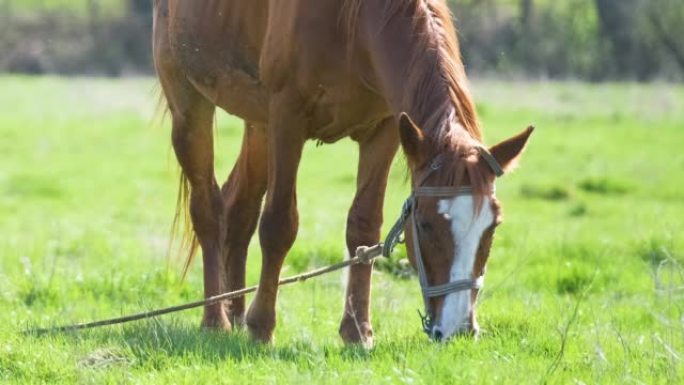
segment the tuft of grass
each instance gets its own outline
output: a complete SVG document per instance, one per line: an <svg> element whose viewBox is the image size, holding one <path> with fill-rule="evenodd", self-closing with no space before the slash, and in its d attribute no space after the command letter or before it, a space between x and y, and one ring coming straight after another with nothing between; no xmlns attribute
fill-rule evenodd
<svg viewBox="0 0 684 385"><path fill-rule="evenodd" d="M660 239L653 238L639 244L637 252L642 261L649 263L652 266L656 267L669 260L684 262L681 258L678 257L673 250L673 245L672 241L667 241Z"/></svg>
<svg viewBox="0 0 684 385"><path fill-rule="evenodd" d="M597 194L608 195L619 195L628 193L632 190L626 182L618 180L614 178L604 177L594 177L585 179L578 183L578 188L584 191Z"/></svg>
<svg viewBox="0 0 684 385"><path fill-rule="evenodd" d="M33 196L37 198L54 199L56 200L62 198L64 192L60 189L58 181L50 179L46 179L27 176L15 176L6 182L4 194L16 198L20 197Z"/></svg>
<svg viewBox="0 0 684 385"><path fill-rule="evenodd" d="M54 303L58 301L58 294L49 287L47 287L38 283L34 283L19 292L18 295L26 307L43 307Z"/></svg>
<svg viewBox="0 0 684 385"><path fill-rule="evenodd" d="M560 294L570 294L575 295L580 294L586 290L592 282L594 273L586 269L576 268L571 268L566 272L565 272L557 279L556 286L557 292Z"/></svg>
<svg viewBox="0 0 684 385"><path fill-rule="evenodd" d="M571 194L570 190L564 187L553 185L532 185L526 184L521 187L520 193L523 198L530 199L538 199L550 201L563 201L571 199Z"/></svg>
<svg viewBox="0 0 684 385"><path fill-rule="evenodd" d="M89 353L78 361L78 368L97 369L105 369L114 366L130 366L134 361L129 357L124 352L117 348L99 348Z"/></svg>
<svg viewBox="0 0 684 385"><path fill-rule="evenodd" d="M568 213L571 217L582 217L587 215L589 210L586 204L581 202L580 203L574 204L570 209Z"/></svg>
<svg viewBox="0 0 684 385"><path fill-rule="evenodd" d="M376 261L375 265L375 269L388 273L397 278L402 279L408 279L417 276L415 270L411 265L407 257L395 256L392 258L381 258Z"/></svg>

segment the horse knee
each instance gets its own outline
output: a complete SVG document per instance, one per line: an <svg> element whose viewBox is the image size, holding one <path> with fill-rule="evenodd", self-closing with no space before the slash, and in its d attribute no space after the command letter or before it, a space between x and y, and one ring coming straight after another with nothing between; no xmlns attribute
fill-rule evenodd
<svg viewBox="0 0 684 385"><path fill-rule="evenodd" d="M369 246L379 240L382 221L382 216L381 212L376 213L371 210L363 210L355 207L350 210L347 221L346 239L348 245L358 246L359 245L364 245Z"/></svg>
<svg viewBox="0 0 684 385"><path fill-rule="evenodd" d="M180 117L174 117L173 120L171 136L172 142L173 147L177 154L184 154L189 147L191 140L190 134L190 130L187 123L184 118Z"/></svg>
<svg viewBox="0 0 684 385"><path fill-rule="evenodd" d="M224 201L226 205L224 215L226 222L226 242L230 244L234 247L245 248L248 246L251 237L255 231L258 220L260 208L260 200L255 204L252 199L229 200L227 203L224 195Z"/></svg>
<svg viewBox="0 0 684 385"><path fill-rule="evenodd" d="M200 240L209 239L218 242L219 237L220 219L220 214L222 210L222 203L217 189L207 188L203 186L199 187L193 186L191 196L189 208L190 216L192 220L194 229Z"/></svg>
<svg viewBox="0 0 684 385"><path fill-rule="evenodd" d="M298 229L298 214L295 208L279 210L265 209L262 215L259 230L260 243L265 257L274 256L284 256L294 243Z"/></svg>
<svg viewBox="0 0 684 385"><path fill-rule="evenodd" d="M193 153L197 146L197 134L192 132L192 129L184 123L177 123L175 118L172 131L172 145L177 158L183 170L188 174L192 169Z"/></svg>
<svg viewBox="0 0 684 385"><path fill-rule="evenodd" d="M172 127L171 138L174 151L179 162L183 168L196 173L202 171L206 173L211 170L213 179L213 144L212 119L215 108L199 96L195 95L194 100L187 102L188 105L181 108L172 108Z"/></svg>

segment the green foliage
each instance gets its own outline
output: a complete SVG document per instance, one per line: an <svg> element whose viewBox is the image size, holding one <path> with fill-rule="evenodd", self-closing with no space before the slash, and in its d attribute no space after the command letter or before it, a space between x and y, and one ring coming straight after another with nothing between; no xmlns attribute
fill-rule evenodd
<svg viewBox="0 0 684 385"><path fill-rule="evenodd" d="M539 78L579 78L589 80L629 79L648 80L658 77L681 79L684 68L684 46L681 42L684 2L673 0L577 0L556 1L522 0L514 1L489 0L485 1L451 1L462 41L464 58L471 73L493 73L499 76L524 75Z"/></svg>
<svg viewBox="0 0 684 385"><path fill-rule="evenodd" d="M464 59L470 74L494 74L499 77L566 78L594 81L622 79L643 81L657 79L684 80L684 18L684 3L680 0L470 0L464 1L448 0L456 18ZM152 62L150 56L152 0L0 0L0 71L28 73L52 73L69 74L94 73L112 75L133 72L152 72Z"/></svg>
<svg viewBox="0 0 684 385"><path fill-rule="evenodd" d="M198 310L119 327L35 338L19 334L25 327L52 325L110 317L201 298L201 265L194 265L185 283L179 281L180 261L166 258L169 231L175 200L177 169L170 143L168 124L153 117L156 101L153 82L144 78L118 80L2 77L0 81L0 264L0 378L2 384L53 383L106 384L130 383L379 384L625 383L682 384L684 264L682 175L672 169L683 166L684 110L684 88L666 85L473 82L472 87L480 104L489 145L510 136L532 122L537 126L519 170L499 180L496 191L504 206L505 218L496 235L478 314L484 333L477 342L463 337L440 346L426 341L415 312L421 302L415 277L395 278L406 273L400 261L406 253L399 247L392 263L374 274L373 313L377 347L370 351L343 347L337 335L343 296L342 273L284 288L279 294L277 339L272 347L252 344L244 331L229 334L200 332ZM354 192L357 147L346 139L332 146L307 145L297 187L301 226L297 242L286 261L283 276L343 259L345 217ZM222 113L216 131L217 176L224 178L237 155L243 125ZM403 161L398 160L391 174L385 209L385 232L408 194ZM255 239L248 262L248 284L257 282L261 256Z"/></svg>
<svg viewBox="0 0 684 385"><path fill-rule="evenodd" d="M79 0L75 1L53 0L0 0L0 51L4 53L0 58L0 71L35 74L44 73L74 74L95 73L112 76L135 72L150 72L152 67L151 52L152 0Z"/></svg>

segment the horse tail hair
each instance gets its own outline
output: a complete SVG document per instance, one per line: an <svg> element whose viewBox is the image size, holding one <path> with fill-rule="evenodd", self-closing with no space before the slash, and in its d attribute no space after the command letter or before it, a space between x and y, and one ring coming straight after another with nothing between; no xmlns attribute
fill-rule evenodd
<svg viewBox="0 0 684 385"><path fill-rule="evenodd" d="M179 255L185 254L185 260L182 272L182 280L184 280L199 247L199 243L195 234L190 215L190 185L186 175L180 169L179 174L179 181L175 211L171 227L168 247L167 250L167 261L171 261L172 250L176 240L180 239L177 251ZM154 116L160 117L159 122L163 122L170 112L168 104L163 92L159 92L158 100Z"/></svg>
<svg viewBox="0 0 684 385"><path fill-rule="evenodd" d="M190 186L187 178L181 170L179 177L179 184L175 212L172 224L171 237L171 243L180 236L179 250L186 253L184 266L182 272L182 279L184 280L191 264L198 251L199 243L193 228L190 216L190 210L189 206L190 198Z"/></svg>
<svg viewBox="0 0 684 385"><path fill-rule="evenodd" d="M161 126L168 116L170 112L166 97L162 91L160 84L157 82L153 87L152 92L157 94L157 100L153 116L152 114L151 124L155 126Z"/></svg>

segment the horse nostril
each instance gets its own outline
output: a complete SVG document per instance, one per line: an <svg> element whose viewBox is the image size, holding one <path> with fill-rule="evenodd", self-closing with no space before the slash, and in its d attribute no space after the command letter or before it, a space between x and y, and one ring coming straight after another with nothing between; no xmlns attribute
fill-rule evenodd
<svg viewBox="0 0 684 385"><path fill-rule="evenodd" d="M432 334L433 339L438 342L441 342L443 338L443 335L441 331L439 330L434 330Z"/></svg>

